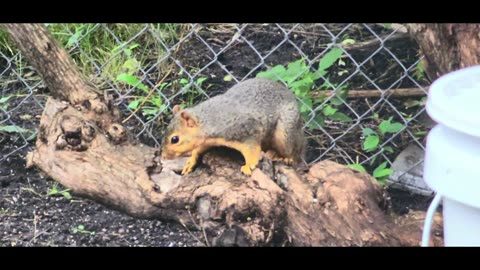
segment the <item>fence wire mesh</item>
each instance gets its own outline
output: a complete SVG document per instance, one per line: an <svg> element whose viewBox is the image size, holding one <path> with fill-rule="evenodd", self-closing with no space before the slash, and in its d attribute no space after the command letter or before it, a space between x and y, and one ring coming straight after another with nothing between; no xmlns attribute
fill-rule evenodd
<svg viewBox="0 0 480 270"><path fill-rule="evenodd" d="M417 46L408 36L403 26L395 24L49 24L48 29L67 50L84 74L100 89L113 96L122 113L126 125L144 144L159 147L162 131L168 123L174 105L180 104L188 107L222 93L235 84L249 78L264 76L284 82L297 95L302 111L308 143L305 162L309 164L326 159L345 164L359 163L372 173L385 162L389 168L401 151L412 145L424 149L424 139L429 127L425 120L424 102L429 81L424 74ZM13 157L23 158L34 145L41 113L49 93L38 74L31 68L4 32L0 37L0 163ZM423 161L418 159L410 168L416 167Z"/></svg>

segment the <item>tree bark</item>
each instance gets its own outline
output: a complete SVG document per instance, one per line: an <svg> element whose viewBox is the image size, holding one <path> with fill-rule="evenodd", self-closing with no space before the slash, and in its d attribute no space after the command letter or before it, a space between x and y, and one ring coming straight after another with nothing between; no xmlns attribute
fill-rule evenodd
<svg viewBox="0 0 480 270"><path fill-rule="evenodd" d="M442 75L466 67L480 64L480 24L407 24L407 28L411 36L415 39L419 46L422 53L425 57L425 71L432 82Z"/></svg>
<svg viewBox="0 0 480 270"><path fill-rule="evenodd" d="M159 150L138 143L118 121L118 114L108 102L102 99L80 74L67 54L55 41L43 25L10 24L5 26L25 56L43 77L52 94L47 102L41 119L36 149L27 156L27 166L36 166L73 192L133 216L141 218L155 218L176 221L189 227L205 230L205 244L219 246L256 246L260 245L299 246L404 246L419 245L425 212L416 212L400 217L391 215L389 209L389 196L373 177L333 162L323 161L303 170L275 163L264 159L250 177L243 176L239 170L242 159L238 153L223 149L212 150L203 157L203 163L189 176L178 175L185 160L160 161ZM431 245L442 245L442 236L432 236ZM433 231L441 232L441 217L437 216Z"/></svg>

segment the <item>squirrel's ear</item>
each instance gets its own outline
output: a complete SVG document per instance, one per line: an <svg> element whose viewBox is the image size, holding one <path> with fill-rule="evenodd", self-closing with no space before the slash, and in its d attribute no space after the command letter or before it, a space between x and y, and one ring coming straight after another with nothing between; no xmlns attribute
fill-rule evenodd
<svg viewBox="0 0 480 270"><path fill-rule="evenodd" d="M182 108L178 105L175 105L173 108L173 113L174 115L178 113L181 109Z"/></svg>
<svg viewBox="0 0 480 270"><path fill-rule="evenodd" d="M196 121L188 112L184 111L183 110L180 114L181 119L184 125L185 125L190 128L197 126L197 122Z"/></svg>

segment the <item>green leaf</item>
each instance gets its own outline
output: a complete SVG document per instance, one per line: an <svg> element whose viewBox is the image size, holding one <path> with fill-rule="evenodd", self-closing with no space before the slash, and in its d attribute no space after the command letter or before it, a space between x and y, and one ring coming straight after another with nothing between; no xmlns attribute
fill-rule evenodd
<svg viewBox="0 0 480 270"><path fill-rule="evenodd" d="M394 151L392 147L390 146L386 146L383 148L385 152L392 153L394 153Z"/></svg>
<svg viewBox="0 0 480 270"><path fill-rule="evenodd" d="M149 116L153 117L154 116L158 113L160 108L156 107L146 106L142 108L142 111L145 116Z"/></svg>
<svg viewBox="0 0 480 270"><path fill-rule="evenodd" d="M312 101L309 97L306 97L302 98L303 103L301 103L300 110L301 113L309 113L312 109Z"/></svg>
<svg viewBox="0 0 480 270"><path fill-rule="evenodd" d="M182 80L181 78L179 82L184 85L188 84L189 82L190 81L185 78L182 78Z"/></svg>
<svg viewBox="0 0 480 270"><path fill-rule="evenodd" d="M380 140L378 136L374 135L369 135L365 140L363 144L363 149L367 151L368 152L372 151L376 149L378 145Z"/></svg>
<svg viewBox="0 0 480 270"><path fill-rule="evenodd" d="M118 75L116 79L118 81L123 82L133 87L136 87L144 92L148 94L149 92L148 88L142 83L140 81L138 78L130 74L125 73L121 73L123 74Z"/></svg>
<svg viewBox="0 0 480 270"><path fill-rule="evenodd" d="M130 74L124 73L120 74L119 74L116 79L118 81L123 82L129 85L133 86L137 85L140 81L134 76Z"/></svg>
<svg viewBox="0 0 480 270"><path fill-rule="evenodd" d="M407 108L410 108L420 106L424 106L426 102L426 97L424 97L419 100L409 99L402 104Z"/></svg>
<svg viewBox="0 0 480 270"><path fill-rule="evenodd" d="M66 45L64 46L67 48L71 47L74 43L75 44L83 33L83 29L81 28L80 28L76 30L75 34L72 35L69 39Z"/></svg>
<svg viewBox="0 0 480 270"><path fill-rule="evenodd" d="M278 65L266 71L258 73L256 76L258 78L263 78L270 79L276 81L281 80L283 77L286 71L285 67L281 65Z"/></svg>
<svg viewBox="0 0 480 270"><path fill-rule="evenodd" d="M385 161L376 168L373 173L373 177L377 178L381 178L389 175L393 173L393 170L389 168L386 168L387 164L387 161Z"/></svg>
<svg viewBox="0 0 480 270"><path fill-rule="evenodd" d="M363 172L367 172L365 168L362 165L358 164L350 164L346 166L349 167L358 171Z"/></svg>
<svg viewBox="0 0 480 270"><path fill-rule="evenodd" d="M285 72L282 77L283 80L287 82L289 85L295 81L300 80L307 74L303 73L303 72L309 69L307 65L306 67L305 60L301 59L294 62L288 64L287 68ZM308 79L313 82L313 81L308 75L306 79Z"/></svg>
<svg viewBox="0 0 480 270"><path fill-rule="evenodd" d="M137 43L132 44L129 48L129 50L133 50L135 48L139 46L139 44Z"/></svg>
<svg viewBox="0 0 480 270"><path fill-rule="evenodd" d="M387 162L386 161L382 163L378 166L377 167L375 170L382 170L386 168L387 166Z"/></svg>
<svg viewBox="0 0 480 270"><path fill-rule="evenodd" d="M122 66L124 68L129 72L126 72L130 74L134 72L136 68L136 64L134 60L130 59L129 59L127 60L126 60Z"/></svg>
<svg viewBox="0 0 480 270"><path fill-rule="evenodd" d="M340 48L336 47L333 47L329 52L324 55L320 61L319 66L319 70L325 70L332 66L341 56L343 53L343 52Z"/></svg>
<svg viewBox="0 0 480 270"><path fill-rule="evenodd" d="M366 137L373 134L376 134L376 132L370 128L364 128L362 132L362 136Z"/></svg>
<svg viewBox="0 0 480 270"><path fill-rule="evenodd" d="M343 104L343 102L340 98L336 97L335 97L331 99L330 98L330 103L334 105L338 106Z"/></svg>
<svg viewBox="0 0 480 270"><path fill-rule="evenodd" d="M320 87L320 89L323 89L328 90L332 88L333 87L335 86L331 83L330 84L329 77L326 78L326 79Z"/></svg>
<svg viewBox="0 0 480 270"><path fill-rule="evenodd" d="M4 103L9 100L12 96L5 96L7 97L0 98L0 103Z"/></svg>
<svg viewBox="0 0 480 270"><path fill-rule="evenodd" d="M72 199L72 197L68 191L66 189L64 192L63 190L61 194L67 199L70 200Z"/></svg>
<svg viewBox="0 0 480 270"><path fill-rule="evenodd" d="M0 132L13 133L24 133L31 132L30 130L21 128L13 125L8 125L6 126L0 126Z"/></svg>
<svg viewBox="0 0 480 270"><path fill-rule="evenodd" d="M121 48L126 45L127 42L122 42L122 43L112 49L112 53L115 53L116 52Z"/></svg>
<svg viewBox="0 0 480 270"><path fill-rule="evenodd" d="M139 104L142 100L140 99L136 99L138 100L135 100L129 103L128 108L133 109L133 110L137 109Z"/></svg>
<svg viewBox="0 0 480 270"><path fill-rule="evenodd" d="M320 104L324 102L324 99L320 99L322 98L318 99L313 99L313 105Z"/></svg>
<svg viewBox="0 0 480 270"><path fill-rule="evenodd" d="M425 78L425 74L424 63L423 59L420 61L419 61L416 67L416 69L413 75L414 76L416 80L420 80Z"/></svg>
<svg viewBox="0 0 480 270"><path fill-rule="evenodd" d="M352 120L353 119L344 113L342 112L335 112L335 113L327 117L333 120L341 122L351 122Z"/></svg>
<svg viewBox="0 0 480 270"><path fill-rule="evenodd" d="M171 86L171 83L167 83L165 82L161 84L159 88L160 92L161 91L167 87Z"/></svg>
<svg viewBox="0 0 480 270"><path fill-rule="evenodd" d="M198 78L196 81L197 85L200 86L201 86L201 84L208 78Z"/></svg>
<svg viewBox="0 0 480 270"><path fill-rule="evenodd" d="M428 134L428 132L426 131L419 131L412 133L416 136L424 136Z"/></svg>
<svg viewBox="0 0 480 270"><path fill-rule="evenodd" d="M311 89L314 83L314 81L309 78L304 78L304 79L293 82L288 86L294 91L297 96L302 96L309 95Z"/></svg>
<svg viewBox="0 0 480 270"><path fill-rule="evenodd" d="M319 70L315 72L309 72L311 71L304 73L304 74L303 78L307 78L313 81L315 81L317 80L326 74L327 72L323 70Z"/></svg>
<svg viewBox="0 0 480 270"><path fill-rule="evenodd" d="M369 165L372 166L375 162L378 156L374 156L370 161Z"/></svg>
<svg viewBox="0 0 480 270"><path fill-rule="evenodd" d="M157 108L161 108L163 105L163 98L160 96L152 96L151 101L150 99L150 103L151 103L157 107Z"/></svg>
<svg viewBox="0 0 480 270"><path fill-rule="evenodd" d="M338 110L334 108L329 105L328 105L324 107L322 111L325 116L330 116L336 113L337 111Z"/></svg>
<svg viewBox="0 0 480 270"><path fill-rule="evenodd" d="M231 77L233 76L227 75L222 79L227 82L228 82L232 81L233 78Z"/></svg>
<svg viewBox="0 0 480 270"><path fill-rule="evenodd" d="M324 126L324 117L322 115L318 115L314 117L313 121L310 122L307 126L308 129L314 130L319 129L319 128ZM305 115L304 117L305 121L307 121L308 115Z"/></svg>
<svg viewBox="0 0 480 270"><path fill-rule="evenodd" d="M342 41L341 44L344 45L348 45L355 44L356 42L355 40L351 39L346 39Z"/></svg>
<svg viewBox="0 0 480 270"><path fill-rule="evenodd" d="M391 120L394 118L392 117L391 117L387 120L383 120L378 127L379 131L380 131L381 135L385 135L387 133L396 133L402 130L404 126L401 124L397 122L393 123L391 123Z"/></svg>
<svg viewBox="0 0 480 270"><path fill-rule="evenodd" d="M84 225L78 225L77 229L78 228L80 230L84 230Z"/></svg>

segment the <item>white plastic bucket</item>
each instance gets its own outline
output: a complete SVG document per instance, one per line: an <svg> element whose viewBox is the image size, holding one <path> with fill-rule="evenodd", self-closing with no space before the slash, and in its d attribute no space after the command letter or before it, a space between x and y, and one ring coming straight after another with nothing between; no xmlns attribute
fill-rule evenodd
<svg viewBox="0 0 480 270"><path fill-rule="evenodd" d="M439 124L428 133L424 165L424 180L437 194L427 214L422 245L427 246L429 238L433 214L441 198L443 205L444 240L445 246L480 246L480 66L475 66L450 73L439 78L431 85L426 105L426 109L431 118Z"/></svg>

